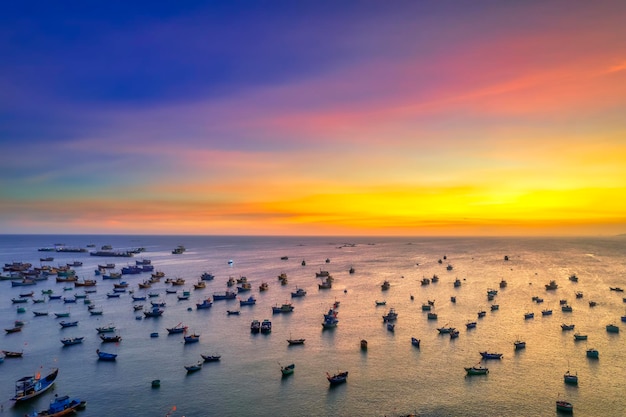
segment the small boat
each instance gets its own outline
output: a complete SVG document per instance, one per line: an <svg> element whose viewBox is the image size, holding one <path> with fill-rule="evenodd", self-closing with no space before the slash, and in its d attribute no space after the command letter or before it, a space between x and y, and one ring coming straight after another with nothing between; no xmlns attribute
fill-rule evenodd
<svg viewBox="0 0 626 417"><path fill-rule="evenodd" d="M597 304L597 302L595 301L589 301L589 306L591 307L595 307Z"/></svg>
<svg viewBox="0 0 626 417"><path fill-rule="evenodd" d="M145 317L159 317L163 315L164 310L158 307L154 306L150 311L144 311L143 313Z"/></svg>
<svg viewBox="0 0 626 417"><path fill-rule="evenodd" d="M376 306L384 306L386 305L386 301L385 300L381 301L376 300L375 303Z"/></svg>
<svg viewBox="0 0 626 417"><path fill-rule="evenodd" d="M250 327L251 333L259 333L261 328L261 324L259 320L253 320L251 323Z"/></svg>
<svg viewBox="0 0 626 417"><path fill-rule="evenodd" d="M469 375L487 375L489 372L488 368L484 367L480 365L475 365L471 367L466 367L464 368L468 376Z"/></svg>
<svg viewBox="0 0 626 417"><path fill-rule="evenodd" d="M461 282L460 279L457 278L454 282L453 285L455 287L459 287L461 286Z"/></svg>
<svg viewBox="0 0 626 417"><path fill-rule="evenodd" d="M199 342L200 335L195 333L193 334L184 336L184 343L186 344Z"/></svg>
<svg viewBox="0 0 626 417"><path fill-rule="evenodd" d="M524 349L526 346L526 342L518 339L514 342L515 350L517 350Z"/></svg>
<svg viewBox="0 0 626 417"><path fill-rule="evenodd" d="M264 282L260 284L259 289L260 292L267 291L269 288L269 284L266 282Z"/></svg>
<svg viewBox="0 0 626 417"><path fill-rule="evenodd" d="M586 340L588 339L588 335L585 334L585 335L579 333L575 333L574 336L574 340Z"/></svg>
<svg viewBox="0 0 626 417"><path fill-rule="evenodd" d="M156 379L151 381L151 386L152 388L156 388L160 387L160 382L162 382L158 379Z"/></svg>
<svg viewBox="0 0 626 417"><path fill-rule="evenodd" d="M61 339L61 343L65 346L68 346L82 343L84 339L84 337L73 337L71 338L65 338Z"/></svg>
<svg viewBox="0 0 626 417"><path fill-rule="evenodd" d="M118 355L116 354L109 353L100 351L98 348L96 351L100 360L107 361L115 361Z"/></svg>
<svg viewBox="0 0 626 417"><path fill-rule="evenodd" d="M542 310L542 316L545 316L552 315L553 311L554 310L549 309L546 309Z"/></svg>
<svg viewBox="0 0 626 417"><path fill-rule="evenodd" d="M238 310L227 310L227 315L239 315L240 313L240 311Z"/></svg>
<svg viewBox="0 0 626 417"><path fill-rule="evenodd" d="M477 316L478 318L482 318L485 317L486 313L486 311L484 310L480 310L479 312L478 310Z"/></svg>
<svg viewBox="0 0 626 417"><path fill-rule="evenodd" d="M434 320L438 319L438 317L437 313L429 312L428 311L427 318L429 320Z"/></svg>
<svg viewBox="0 0 626 417"><path fill-rule="evenodd" d="M116 343L121 341L122 339L123 338L119 335L116 335L108 336L104 334L100 334L100 337L103 343L112 343L110 342Z"/></svg>
<svg viewBox="0 0 626 417"><path fill-rule="evenodd" d="M184 366L188 373L190 373L198 371L202 369L203 362L199 361L199 362L193 365L188 365Z"/></svg>
<svg viewBox="0 0 626 417"><path fill-rule="evenodd" d="M303 260L302 259L301 266L306 266L306 262L307 261Z"/></svg>
<svg viewBox="0 0 626 417"><path fill-rule="evenodd" d="M524 313L524 318L526 319L530 319L534 318L534 313L532 312L526 312L528 313Z"/></svg>
<svg viewBox="0 0 626 417"><path fill-rule="evenodd" d="M223 300L235 299L238 293L230 291L226 291L223 293L214 293L213 295L213 299L214 301Z"/></svg>
<svg viewBox="0 0 626 417"><path fill-rule="evenodd" d="M221 355L211 355L201 354L202 359L203 357L204 362L215 362L220 361L221 357Z"/></svg>
<svg viewBox="0 0 626 417"><path fill-rule="evenodd" d="M43 316L47 316L48 314L48 312L41 312L33 311L34 316L36 317Z"/></svg>
<svg viewBox="0 0 626 417"><path fill-rule="evenodd" d="M569 370L568 369L564 375L564 383L573 385L577 385L578 383L578 376L574 374L571 374Z"/></svg>
<svg viewBox="0 0 626 417"><path fill-rule="evenodd" d="M592 358L595 359L599 358L599 351L593 348L586 350L586 355L588 358Z"/></svg>
<svg viewBox="0 0 626 417"><path fill-rule="evenodd" d="M183 333L189 328L181 323L183 322L179 323L175 326L170 328L166 328L166 329L168 332L168 334L174 334Z"/></svg>
<svg viewBox="0 0 626 417"><path fill-rule="evenodd" d="M625 291L620 287L610 287L610 291L623 292Z"/></svg>
<svg viewBox="0 0 626 417"><path fill-rule="evenodd" d="M411 340L411 344L419 349L421 340L414 337L412 337Z"/></svg>
<svg viewBox="0 0 626 417"><path fill-rule="evenodd" d="M15 299L17 298L13 298L11 299L13 304L27 303L29 301L25 298L21 298Z"/></svg>
<svg viewBox="0 0 626 417"><path fill-rule="evenodd" d="M362 350L367 350L368 346L368 344L367 340L363 339L360 342L361 351Z"/></svg>
<svg viewBox="0 0 626 417"><path fill-rule="evenodd" d="M113 293L108 293L106 294L107 298L119 298L121 294L117 292L111 292Z"/></svg>
<svg viewBox="0 0 626 417"><path fill-rule="evenodd" d="M18 402L25 401L41 394L52 387L58 375L58 368L53 368L49 374L41 378L41 374L39 371L34 375L22 377L15 382L15 395L11 400Z"/></svg>
<svg viewBox="0 0 626 417"><path fill-rule="evenodd" d="M455 330L455 328L453 327L442 327L437 329L440 335L441 334L448 334Z"/></svg>
<svg viewBox="0 0 626 417"><path fill-rule="evenodd" d="M283 376L285 376L293 374L295 369L295 364L291 364L286 366L281 366L281 372Z"/></svg>
<svg viewBox="0 0 626 417"><path fill-rule="evenodd" d="M202 303L196 303L196 308L199 309L207 309L211 307L213 303L212 302L210 298L203 300Z"/></svg>
<svg viewBox="0 0 626 417"><path fill-rule="evenodd" d="M576 298L583 298L583 292L579 292L581 291L575 293Z"/></svg>
<svg viewBox="0 0 626 417"><path fill-rule="evenodd" d="M216 277L214 275L208 272L204 272L201 276L201 280L206 281L212 280Z"/></svg>
<svg viewBox="0 0 626 417"><path fill-rule="evenodd" d="M74 413L76 409L81 409L86 406L86 402L76 398L71 398L68 396L59 397L55 395L55 398L50 403L49 408L30 414L26 414L25 417L59 417Z"/></svg>
<svg viewBox="0 0 626 417"><path fill-rule="evenodd" d="M484 359L501 359L503 355L502 353L491 353L486 351L484 352L480 352L480 354L483 358Z"/></svg>
<svg viewBox="0 0 626 417"><path fill-rule="evenodd" d="M384 291L389 289L390 287L390 282L386 280L385 280L381 286L381 290L383 290Z"/></svg>
<svg viewBox="0 0 626 417"><path fill-rule="evenodd" d="M305 339L302 338L298 339L293 339L289 338L291 339L287 339L288 344L291 345L302 345L305 343Z"/></svg>
<svg viewBox="0 0 626 417"><path fill-rule="evenodd" d="M104 326L96 328L97 332L100 333L107 333L114 332L116 329L116 327L112 325L108 325L110 326Z"/></svg>
<svg viewBox="0 0 626 417"><path fill-rule="evenodd" d="M557 400L556 403L556 410L562 412L569 413L573 413L573 405L569 402L562 400Z"/></svg>
<svg viewBox="0 0 626 417"><path fill-rule="evenodd" d="M619 327L616 325L612 324L608 324L607 326L606 324L606 331L610 333L619 333Z"/></svg>
<svg viewBox="0 0 626 417"><path fill-rule="evenodd" d="M476 328L477 324L477 322L475 321L471 321L467 323L466 324L466 328L469 329Z"/></svg>
<svg viewBox="0 0 626 417"><path fill-rule="evenodd" d="M500 282L499 287L501 288L505 288L508 284L506 280L502 279Z"/></svg>
<svg viewBox="0 0 626 417"><path fill-rule="evenodd" d="M194 289L202 289L206 288L206 282L201 280L194 284L193 285Z"/></svg>
<svg viewBox="0 0 626 417"><path fill-rule="evenodd" d="M304 297L307 293L304 289L300 288L298 288L295 292L291 292L291 297L293 298L300 297Z"/></svg>
<svg viewBox="0 0 626 417"><path fill-rule="evenodd" d="M455 329L449 333L450 339L454 339L459 337L460 333L459 330Z"/></svg>
<svg viewBox="0 0 626 417"><path fill-rule="evenodd" d="M12 351L2 350L3 355L4 353L5 358L19 358L23 357L23 351Z"/></svg>
<svg viewBox="0 0 626 417"><path fill-rule="evenodd" d="M395 331L395 324L391 323L387 323L387 330L393 332Z"/></svg>
<svg viewBox="0 0 626 417"><path fill-rule="evenodd" d="M394 308L390 308L390 309L387 314L382 316L384 322L387 322L394 321L397 319L398 315Z"/></svg>
<svg viewBox="0 0 626 417"><path fill-rule="evenodd" d="M348 373L348 371L344 371L333 375L330 375L327 371L326 375L328 380L331 385L335 385L343 383L347 381Z"/></svg>
<svg viewBox="0 0 626 417"><path fill-rule="evenodd" d="M574 324L567 324L563 323L561 326L562 330L565 331L573 330L575 326Z"/></svg>
<svg viewBox="0 0 626 417"><path fill-rule="evenodd" d="M556 290L558 287L555 280L552 280L548 283L550 284L545 284L546 291L547 290Z"/></svg>
<svg viewBox="0 0 626 417"><path fill-rule="evenodd" d="M73 327L78 325L78 321L66 322L67 321L62 321L58 323L60 324L62 328Z"/></svg>
<svg viewBox="0 0 626 417"><path fill-rule="evenodd" d="M155 338L159 337L159 333L157 332L152 332L151 334L150 332L150 336L151 338Z"/></svg>

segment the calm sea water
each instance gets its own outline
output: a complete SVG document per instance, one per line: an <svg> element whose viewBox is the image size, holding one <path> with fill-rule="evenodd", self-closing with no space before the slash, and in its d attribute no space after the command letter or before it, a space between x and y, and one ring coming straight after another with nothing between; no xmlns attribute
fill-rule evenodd
<svg viewBox="0 0 626 417"><path fill-rule="evenodd" d="M26 303L26 313L18 313L11 299L34 289L37 299L45 289L67 296L84 293L81 288L67 290L52 277L32 287L11 287L10 281L0 281L0 320L6 329L18 319L26 322L22 332L0 336L0 349L25 352L23 359L7 359L0 366L1 415L16 416L45 408L54 394L78 396L89 403L80 416L273 416L393 416L414 413L424 416L556 416L555 400L562 397L573 403L576 416L623 416L626 412L626 353L621 316L626 315L625 293L610 291L609 287L626 287L626 239L414 238L320 238L153 236L0 236L0 263L23 261L38 266L40 256L54 256L53 266L79 260L84 266L75 268L80 278L98 279L97 292L88 296L104 315L90 316L86 304L49 300L42 304ZM114 284L93 274L98 263L116 262L117 269L144 257L168 277L184 277L191 298L180 302L175 294L167 294L164 279L148 290L139 290L137 284L150 277L148 273L123 276L135 294L158 291L167 304L162 318L138 319L128 292L117 299L107 297ZM15 379L52 366L61 371L52 391L23 405L12 406ZM240 308L238 301L217 301L209 310L196 310L195 303L225 289L229 277L246 276L252 286L257 305ZM112 245L116 250L143 247L147 250L133 259L92 257L85 253L49 253L36 250L59 243L74 247ZM464 369L480 362L480 351L504 353L502 360L481 362L491 370L487 376L466 377ZM199 343L184 345L181 335L168 335L165 329L182 322L201 335ZM102 344L94 329L113 322L123 339L119 344ZM322 330L322 316L336 300L340 302L337 329ZM221 362L205 364L201 371L188 375L183 366L198 362L201 353L220 354ZM270 335L250 334L250 321L272 319L274 328ZM348 369L348 383L330 389L325 374ZM336 280L331 290L319 290L315 271L328 270ZM70 311L70 319L80 321L77 327L61 329L53 313ZM388 331L381 317L393 306L399 314L394 332ZM296 309L290 314L272 314L271 306L292 301ZM205 270L216 275L206 289L192 290ZM98 362L97 349L119 354L117 362ZM437 327L452 326L461 330L457 340L438 333ZM438 320L428 320L421 306L433 299ZM61 337L85 336L84 344L62 347ZM568 369L579 376L578 386L564 385L563 375ZM279 365L296 364L295 374L282 379ZM589 360L584 352L593 346L601 352L599 360ZM307 289L307 297L290 299L295 287ZM287 338L306 338L303 346L287 346ZM515 352L513 342L519 338L527 342L527 349ZM574 311L563 313L558 301L566 298ZM439 282L421 286L422 277L440 276ZM607 333L605 325L616 323L623 333ZM574 342L575 330L589 335L587 341ZM559 284L557 291L546 291L545 286L552 279ZM276 277L285 271L289 283L282 287ZM499 290L493 301L486 299L489 287ZM575 323L574 331L561 331L561 323ZM410 345L412 336L422 339L420 350ZM180 256L170 251L181 244L188 250ZM257 286L268 281L270 290L260 293ZM380 289L384 279L392 283L388 292ZM368 351L360 350L360 339L368 340ZM49 316L35 317L33 311L49 311ZM476 329L465 329L469 320L478 322ZM153 379L161 379L161 388L150 387ZM524 312L534 311L534 319L524 320ZM240 316L226 315L228 310L241 310ZM541 316L542 309L553 309L553 315ZM579 277L578 284L567 279L572 273ZM542 305L531 301L535 295L544 299ZM485 318L476 318L479 310L487 310ZM502 278L508 282L507 288L498 288ZM459 288L452 285L457 277L463 282ZM585 293L582 299L574 298L577 291ZM490 304L499 304L499 310L491 311ZM386 306L376 306L376 301L386 300Z"/></svg>

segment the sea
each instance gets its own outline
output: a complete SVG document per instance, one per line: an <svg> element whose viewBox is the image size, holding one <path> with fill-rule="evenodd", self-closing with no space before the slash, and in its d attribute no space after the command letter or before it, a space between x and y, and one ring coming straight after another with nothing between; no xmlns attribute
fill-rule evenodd
<svg viewBox="0 0 626 417"><path fill-rule="evenodd" d="M95 292L85 294L85 288L57 282L54 275L32 286L12 287L10 280L0 281L0 320L4 329L13 327L16 319L24 322L21 332L0 335L0 350L23 352L23 358L7 358L0 365L0 416L20 416L45 409L55 396L69 395L87 401L79 416L175 416L557 416L556 400L572 402L575 416L626 416L626 301L626 254L626 237L542 238L311 237L60 235L1 235L0 262L60 266L80 261L82 266L73 267L79 279L96 279ZM52 389L26 403L14 405L12 401L16 379L58 367L60 373ZM106 281L95 273L99 264L115 263L117 271L145 259L166 276L149 289L139 289L138 284L151 277L149 272ZM252 288L234 300L218 300L208 309L196 309L196 303L226 291L228 279L246 277ZM107 245L118 251L144 248L132 258L94 257L88 253ZM138 304L150 305L150 299L166 303L162 317L147 318L132 306ZM117 343L102 343L95 328L114 324L122 340ZM74 303L48 299L46 289L66 298L84 295L103 315L91 315L83 298ZM170 335L165 328L186 325L189 333L200 334L199 343L185 344L182 334ZM271 334L251 334L250 323L270 319L273 326ZM322 328L323 315L336 304L338 324L334 329ZM219 361L203 363L202 370L189 374L184 367L202 361L201 354L222 356ZM334 279L332 289L319 289L318 272L327 270ZM331 387L326 375L349 371L346 383ZM108 297L117 281L128 281L128 291L115 298ZM389 330L383 318L393 307L398 315L393 332ZM477 365L488 367L488 375L467 376L465 368ZM174 294L164 278L184 278L185 284ZM39 252L39 248L87 248L87 252ZM116 362L99 361L95 350L118 354ZM214 275L203 290L193 288L205 271ZM273 314L272 306L293 303L293 313ZM84 336L84 343L63 347L60 338ZM578 375L578 385L563 383L566 371ZM502 353L500 360L483 360L479 352ZM437 329L454 326L460 334L455 339ZM295 364L295 373L283 378L280 366ZM152 292L159 296L135 303L131 297ZM32 290L35 295L22 305L11 302ZM423 306L430 302L438 318L429 320ZM240 306L238 299L257 298L255 306ZM61 320L79 321L76 327L60 328ZM587 358L586 350L593 348L599 351L598 359ZM307 291L303 298L290 297L298 287ZM289 345L287 339L306 339L303 345ZM514 341L526 341L526 349L515 350ZM574 333L587 334L588 340L574 341ZM619 333L607 332L607 324L617 325ZM286 273L288 282L282 286L277 276ZM181 244L186 250L180 255L171 252ZM55 313L70 312L70 318L56 318ZM575 324L574 330L564 331L561 324ZM421 340L419 349L411 344L411 337ZM562 312L562 302L572 307L572 312ZM269 285L267 292L258 290L263 281ZM490 301L487 294L490 289L498 292ZM186 290L190 295L186 301L178 298ZM52 262L39 261L46 256L55 257ZM466 323L476 321L476 328L468 329ZM559 288L545 289L552 280ZM367 350L361 349L361 340L367 340ZM381 289L386 280L390 289Z"/></svg>

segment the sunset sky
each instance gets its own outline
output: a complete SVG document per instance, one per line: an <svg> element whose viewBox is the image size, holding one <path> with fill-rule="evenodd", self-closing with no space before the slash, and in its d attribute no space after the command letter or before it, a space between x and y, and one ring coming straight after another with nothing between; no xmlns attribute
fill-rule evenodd
<svg viewBox="0 0 626 417"><path fill-rule="evenodd" d="M226 234L301 235L616 235L626 231L626 1L258 1L184 2L7 2L0 9L0 233Z"/></svg>

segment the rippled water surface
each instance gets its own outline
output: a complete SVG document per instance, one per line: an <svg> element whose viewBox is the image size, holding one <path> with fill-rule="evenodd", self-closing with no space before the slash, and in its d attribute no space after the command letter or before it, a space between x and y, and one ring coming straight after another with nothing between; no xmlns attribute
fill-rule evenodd
<svg viewBox="0 0 626 417"><path fill-rule="evenodd" d="M11 287L11 281L0 281L0 320L4 329L11 327L16 319L26 321L21 333L0 335L0 349L25 352L23 359L6 359L0 366L1 415L18 416L46 407L53 394L79 396L89 403L80 416L124 415L145 416L310 416L326 415L393 416L414 413L425 416L556 416L555 400L560 397L572 402L577 416L623 416L626 409L626 358L622 318L626 313L625 294L608 289L626 286L626 239L364 238L321 238L148 236L0 236L0 263L27 262L40 266L39 257L54 256L53 266L81 260L84 266L75 268L79 278L97 279L97 292L88 296L104 315L94 317L80 300L75 305L52 300L39 304L28 301L22 314L10 300L32 290L38 299L46 288L68 297L85 292L50 278L30 287ZM118 298L106 298L114 283L95 276L96 265L115 261L116 269L142 258L150 259L156 270L187 280L181 290L191 291L189 300L179 301L176 294L167 294L164 279L146 291L137 286L150 274L124 275L135 295L156 291L167 306L161 318L143 318L134 311L131 296L126 292ZM61 369L53 390L23 405L12 406L15 379L52 366ZM216 301L209 310L197 310L194 303L227 289L228 277L247 277L253 289L240 297L256 296L256 306L240 307L238 301ZM36 249L59 243L74 247L111 245L117 250L144 247L146 251L134 258L102 258L83 253L40 252ZM487 376L466 377L464 368L480 363L479 351L504 353L501 360L481 361L490 371ZM200 335L200 343L184 345L182 335L168 335L165 329L181 322ZM113 323L124 340L117 344L102 344L95 327ZM201 353L221 354L221 362L205 363L201 371L188 375L183 366L198 362ZM338 300L339 326L330 330L322 330L322 315ZM250 321L267 319L274 323L270 335L250 334ZM335 279L331 290L319 290L315 271L328 270ZM330 388L325 375L348 369L348 383ZM62 330L53 313L67 311L79 325ZM393 306L399 314L394 333L388 330L381 317ZM272 314L271 306L291 301L296 309L290 314ZM216 275L203 290L192 289L205 270ZM98 362L97 349L119 354L117 362ZM453 326L461 330L457 340L438 333L437 327ZM429 321L421 306L432 300L439 319ZM85 336L84 344L62 347L61 337ZM568 369L579 376L579 385L564 385L563 375ZM296 364L294 375L282 379L279 365ZM593 347L601 352L598 360L587 359L586 350ZM287 346L288 338L306 338L304 346ZM304 298L290 298L297 286L308 291ZM526 341L527 349L515 351L513 343L518 338ZM570 314L560 311L562 298L574 308ZM622 333L607 333L606 324L618 324ZM421 279L438 275L438 282L421 286ZM544 284L555 279L559 289L547 292ZM178 244L188 249L182 256L170 253ZM573 341L576 331L589 335L587 341ZM285 271L288 284L281 286L276 276ZM575 331L562 331L562 323L575 323ZM420 350L411 345L411 336L421 339ZM499 290L493 300L487 300L487 289ZM360 339L368 340L368 351L360 350ZM467 321L477 321L476 329L465 329ZM50 316L35 317L33 311L48 311ZM161 379L160 389L150 387L153 379ZM259 292L261 282L269 283L269 291ZM392 285L386 292L380 289L385 279ZM535 318L524 320L525 312L535 312ZM580 278L576 284L567 278L574 273ZM227 310L241 310L240 315L227 315ZM553 309L553 315L542 315L543 309ZM456 277L461 280L461 287L452 286ZM487 311L484 318L476 317L479 310ZM544 299L540 305L532 300L534 296ZM376 301L386 300L386 306L376 306ZM502 279L509 285L499 288Z"/></svg>

